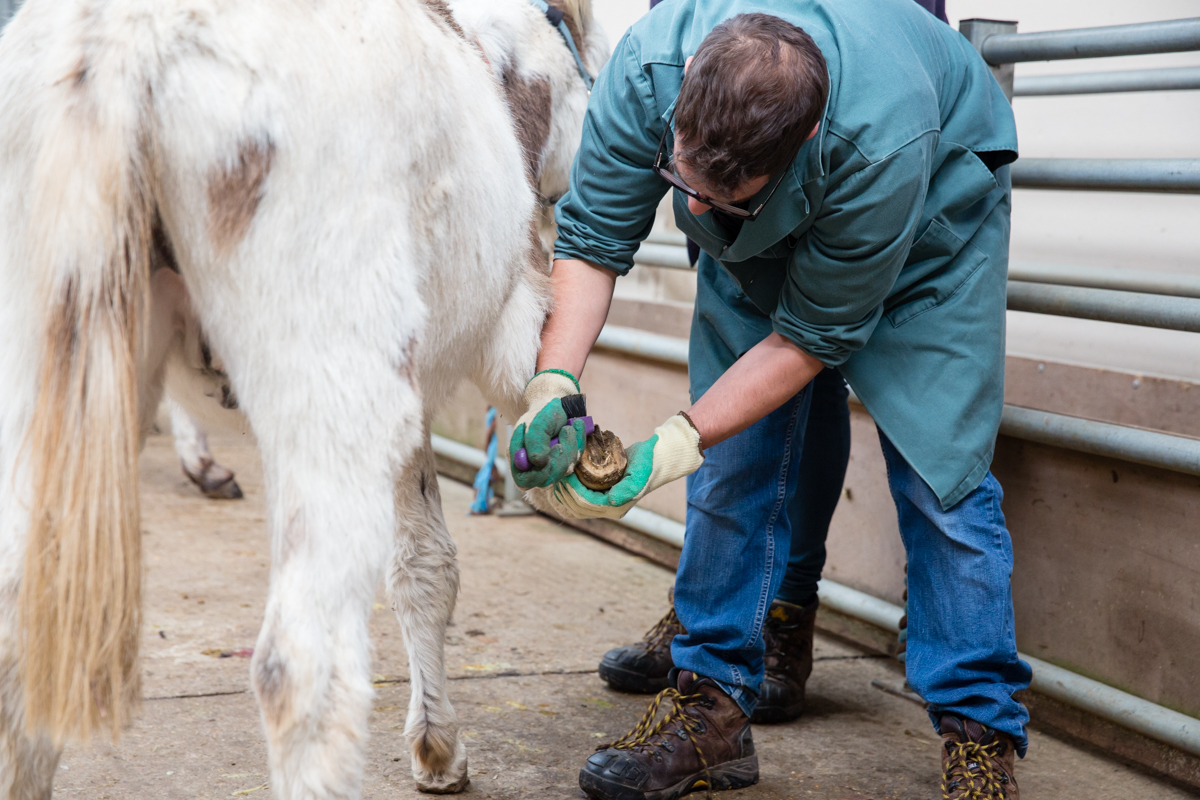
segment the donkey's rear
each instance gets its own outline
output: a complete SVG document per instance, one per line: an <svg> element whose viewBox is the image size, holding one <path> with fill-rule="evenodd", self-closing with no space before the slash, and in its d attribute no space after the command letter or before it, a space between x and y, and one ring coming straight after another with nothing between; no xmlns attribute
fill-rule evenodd
<svg viewBox="0 0 1200 800"><path fill-rule="evenodd" d="M0 372L7 381L0 403L0 593L9 600L0 606L0 798L48 798L58 753L65 739L123 727L137 699L140 560L136 465L141 439L160 398L162 369L151 340L151 275L162 268L178 272L260 443L268 487L273 560L270 595L251 670L271 749L272 790L281 798L357 796L371 697L367 619L376 588L386 573L408 644L413 700L406 723L421 788L453 792L466 784L466 759L445 692L442 641L457 589L455 552L442 520L427 430L431 411L461 375L486 375L496 401L511 406L532 366L546 301L530 229L534 204L520 149L496 83L477 51L435 10L415 0L226 3L219 0L29 0L0 39Z"/></svg>

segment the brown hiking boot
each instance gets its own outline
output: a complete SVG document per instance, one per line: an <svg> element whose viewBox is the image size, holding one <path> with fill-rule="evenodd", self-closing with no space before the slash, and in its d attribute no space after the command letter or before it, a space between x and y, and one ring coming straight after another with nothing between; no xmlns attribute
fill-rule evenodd
<svg viewBox="0 0 1200 800"><path fill-rule="evenodd" d="M645 634L642 640L636 643L612 649L603 656L598 669L599 677L616 690L635 693L655 694L669 687L668 675L673 666L671 654L671 642L675 636L686 632L676 615L673 603L673 589L668 596L670 607L665 616Z"/></svg>
<svg viewBox="0 0 1200 800"><path fill-rule="evenodd" d="M764 626L763 634L765 649L765 677L760 689L758 702L751 719L756 724L768 724L785 722L799 717L804 711L806 682L812 672L814 626L819 601L815 600L805 607L775 599L770 608Z"/></svg>
<svg viewBox="0 0 1200 800"><path fill-rule="evenodd" d="M1016 754L1014 741L1011 737L972 720L951 714L941 716L938 727L943 739L942 762L943 771L942 794L944 800L1019 800L1019 789L1014 772Z"/></svg>
<svg viewBox="0 0 1200 800"><path fill-rule="evenodd" d="M590 797L600 800L672 800L694 791L737 789L756 784L759 777L758 762L753 743L750 722L738 705L711 680L684 670L677 675L678 690L669 687L656 697L639 723L631 732L612 744L603 746L589 758L580 773L580 787ZM660 707L667 709L666 715L656 723Z"/></svg>

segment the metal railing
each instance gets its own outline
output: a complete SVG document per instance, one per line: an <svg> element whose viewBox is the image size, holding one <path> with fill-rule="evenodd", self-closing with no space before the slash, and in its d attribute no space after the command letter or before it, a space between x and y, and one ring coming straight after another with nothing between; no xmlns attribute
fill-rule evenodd
<svg viewBox="0 0 1200 800"><path fill-rule="evenodd" d="M960 30L991 66L1009 96L1018 95L1086 93L1200 88L1200 67L1040 77L1016 80L1011 69L1015 62L1190 51L1200 50L1200 18L1140 24L1024 34L1016 33L1016 22L974 19L961 22ZM1013 263L1009 274L1008 309L1190 332L1200 332L1200 276L1126 270L1089 270L1078 267ZM1200 194L1200 159L1101 159L1021 158L1010 168L1014 188ZM681 234L660 234L646 242L635 256L636 263L665 268L690 268Z"/></svg>
<svg viewBox="0 0 1200 800"><path fill-rule="evenodd" d="M1200 194L1200 159L1131 159L1057 158L1021 158L1011 166L1012 186L1018 188L1098 191L1173 193Z"/></svg>
<svg viewBox="0 0 1200 800"><path fill-rule="evenodd" d="M1146 430L1005 404L1003 408L1000 429L1001 435L1079 452L1131 462L1196 476L1200 476L1200 439ZM604 327L596 343L598 349L687 369L689 344L685 339L646 332L636 329L609 325ZM850 400L861 405L861 401L852 394Z"/></svg>
<svg viewBox="0 0 1200 800"><path fill-rule="evenodd" d="M1200 721L1173 710L1025 654L1021 653L1020 657L1033 667L1032 690L1188 753L1200 756ZM818 591L823 607L897 634L905 610L891 603L827 579L819 581ZM618 524L676 547L683 547L685 527L682 523L635 506ZM431 445L437 456L477 469L485 463L485 452L434 434Z"/></svg>
<svg viewBox="0 0 1200 800"><path fill-rule="evenodd" d="M1013 93L1016 97L1159 91L1175 91L1200 89L1200 67L1171 68L1039 76L1016 76L1014 82Z"/></svg>
<svg viewBox="0 0 1200 800"><path fill-rule="evenodd" d="M988 35L977 47L986 62L994 66L1023 62L1171 53L1200 50L1200 17L1157 22L1021 34L1015 32L1016 23L1000 23L1012 25L1014 32ZM964 22L1000 22L991 20L969 20Z"/></svg>

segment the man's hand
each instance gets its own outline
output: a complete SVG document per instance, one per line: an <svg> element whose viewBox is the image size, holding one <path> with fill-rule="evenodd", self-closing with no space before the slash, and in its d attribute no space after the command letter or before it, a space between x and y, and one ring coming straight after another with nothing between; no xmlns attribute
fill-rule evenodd
<svg viewBox="0 0 1200 800"><path fill-rule="evenodd" d="M580 419L569 425L562 403L562 397L579 393L578 383L572 375L560 370L548 370L537 373L527 386L525 392L527 411L518 421L510 441L510 467L515 483L523 489L549 486L569 474L577 461L584 442L584 424ZM531 470L522 471L516 467L516 456L520 449L525 449Z"/></svg>
<svg viewBox="0 0 1200 800"><path fill-rule="evenodd" d="M658 487L696 471L704 461L700 448L700 435L684 414L680 412L658 427L650 439L636 443L627 448L628 465L624 477L607 491L597 491L586 488L573 473L553 486L547 494L547 503L562 516L577 519L603 517L617 519L622 517L644 496Z"/></svg>

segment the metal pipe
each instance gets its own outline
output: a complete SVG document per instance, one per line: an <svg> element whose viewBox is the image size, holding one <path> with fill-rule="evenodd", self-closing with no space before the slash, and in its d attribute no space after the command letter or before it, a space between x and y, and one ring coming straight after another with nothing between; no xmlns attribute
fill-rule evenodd
<svg viewBox="0 0 1200 800"><path fill-rule="evenodd" d="M635 507L628 512L624 518L617 520L619 524L652 537L676 547L682 548L684 541L685 528L684 524L647 510Z"/></svg>
<svg viewBox="0 0 1200 800"><path fill-rule="evenodd" d="M1011 261L1008 276L1011 281L1116 290L1129 292L1200 298L1200 275L1161 272L1135 269L1117 269ZM637 262L654 266L679 269L692 269L687 263L686 248L661 243L655 250L654 260L643 261L641 251L634 257Z"/></svg>
<svg viewBox="0 0 1200 800"><path fill-rule="evenodd" d="M1103 191L1158 192L1167 193L1200 193L1200 159L1101 159L1023 158L1014 163L1010 169L1013 188Z"/></svg>
<svg viewBox="0 0 1200 800"><path fill-rule="evenodd" d="M1003 409L1000 431L1003 435L1067 449L1200 476L1200 440L1023 408L1006 404ZM614 352L654 358L666 363L687 367L687 341L680 338L664 336L616 326L605 326L596 344ZM861 404L856 395L851 392L851 401ZM653 350L654 356L646 355L649 349Z"/></svg>
<svg viewBox="0 0 1200 800"><path fill-rule="evenodd" d="M605 325L596 342L596 347L638 357L686 367L688 362L688 341L682 338L662 335L633 328Z"/></svg>
<svg viewBox="0 0 1200 800"><path fill-rule="evenodd" d="M994 65L1021 62L1151 54L1200 50L1200 17L1147 23L1020 34L994 34L983 41L980 51L986 61Z"/></svg>
<svg viewBox="0 0 1200 800"><path fill-rule="evenodd" d="M1008 277L1010 281L1115 290L1138 293L1200 298L1200 275L1146 271L1135 269L1115 269L1023 262L1010 262Z"/></svg>
<svg viewBox="0 0 1200 800"><path fill-rule="evenodd" d="M1068 286L1061 286L1020 281L1010 281L1007 286L1007 306L1009 310L1087 319L1190 332L1200 332L1200 299Z"/></svg>
<svg viewBox="0 0 1200 800"><path fill-rule="evenodd" d="M436 434L431 434L431 440L432 448L435 454L468 466L476 470L481 469L487 459L484 451ZM498 466L502 459L497 459ZM508 467L506 462L503 467Z"/></svg>
<svg viewBox="0 0 1200 800"><path fill-rule="evenodd" d="M1189 90L1200 89L1200 67L1171 68L1037 76L1016 76L1014 82L1014 96L1038 96Z"/></svg>
<svg viewBox="0 0 1200 800"><path fill-rule="evenodd" d="M999 434L1025 440L1104 457L1117 459L1196 476L1200 476L1200 440L1014 406L1005 404Z"/></svg>
<svg viewBox="0 0 1200 800"><path fill-rule="evenodd" d="M687 238L683 233L676 231L653 231L646 237L645 242L655 244L676 245L674 246L686 247Z"/></svg>
<svg viewBox="0 0 1200 800"><path fill-rule="evenodd" d="M1019 657L1031 665L1033 672L1033 690L1191 754L1200 755L1200 720L1185 715L1020 652ZM819 582L819 594L823 606L870 623L885 630L898 632L900 619L905 612L902 608L859 591L827 580Z"/></svg>
<svg viewBox="0 0 1200 800"><path fill-rule="evenodd" d="M1200 756L1200 720L1185 715L1025 654L1017 654L1033 667L1032 690L1188 753ZM897 632L904 610L896 605L841 584L826 579L819 582L819 594L823 606L888 631ZM683 546L685 525L647 510L635 508L617 523L677 547ZM477 468L484 463L484 452L434 434L433 445L435 453Z"/></svg>
<svg viewBox="0 0 1200 800"><path fill-rule="evenodd" d="M664 243L656 243L648 241L642 243L634 256L635 263L651 266L690 270L692 266L689 260L686 246Z"/></svg>
<svg viewBox="0 0 1200 800"><path fill-rule="evenodd" d="M658 243L651 243L648 239L634 255L635 264L674 269L695 270L690 263L685 245L679 245L662 242Z"/></svg>

